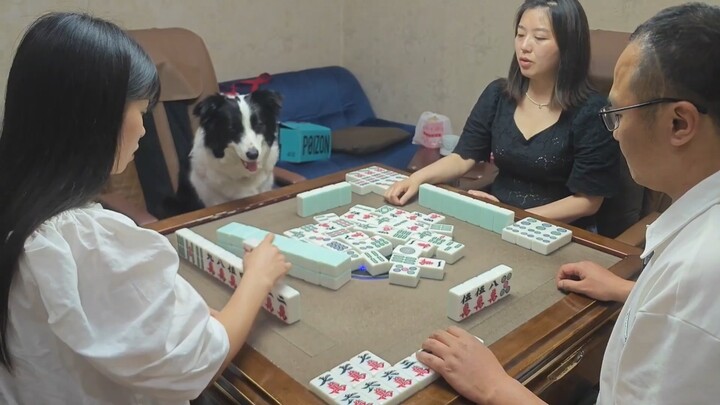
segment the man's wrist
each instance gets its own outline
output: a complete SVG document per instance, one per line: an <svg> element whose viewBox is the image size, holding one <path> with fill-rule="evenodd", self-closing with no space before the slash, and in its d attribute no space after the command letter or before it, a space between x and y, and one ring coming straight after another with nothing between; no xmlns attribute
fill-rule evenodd
<svg viewBox="0 0 720 405"><path fill-rule="evenodd" d="M505 374L496 384L491 384L490 390L480 390L479 387L475 387L472 398L467 398L475 403L480 404L487 404L491 405L507 403L507 399L514 397L513 392L518 389L517 385L520 384L516 380Z"/></svg>
<svg viewBox="0 0 720 405"><path fill-rule="evenodd" d="M634 281L629 280L621 279L618 284L618 288L616 290L616 296L614 300L615 301L620 303L624 303L627 299L635 283Z"/></svg>

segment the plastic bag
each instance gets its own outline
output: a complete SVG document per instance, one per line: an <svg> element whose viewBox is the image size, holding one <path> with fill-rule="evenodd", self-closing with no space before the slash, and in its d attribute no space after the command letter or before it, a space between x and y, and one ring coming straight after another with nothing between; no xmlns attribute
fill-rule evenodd
<svg viewBox="0 0 720 405"><path fill-rule="evenodd" d="M446 116L430 112L423 112L416 126L412 143L422 145L428 148L440 148L442 144L442 136L446 134L451 134L453 133L450 119Z"/></svg>

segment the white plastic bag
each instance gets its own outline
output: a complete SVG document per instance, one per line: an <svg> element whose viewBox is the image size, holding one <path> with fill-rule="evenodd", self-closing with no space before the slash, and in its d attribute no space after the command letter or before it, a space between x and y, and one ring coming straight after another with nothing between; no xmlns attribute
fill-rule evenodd
<svg viewBox="0 0 720 405"><path fill-rule="evenodd" d="M440 148L442 144L442 136L446 134L451 134L453 133L450 119L446 116L430 112L423 112L416 126L415 132L412 143L422 145L429 148Z"/></svg>

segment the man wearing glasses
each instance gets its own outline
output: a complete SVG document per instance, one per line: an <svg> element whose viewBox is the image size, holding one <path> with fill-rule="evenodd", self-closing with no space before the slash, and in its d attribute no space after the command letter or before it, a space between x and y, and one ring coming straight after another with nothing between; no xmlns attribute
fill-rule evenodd
<svg viewBox="0 0 720 405"><path fill-rule="evenodd" d="M599 115L620 146L635 181L643 186L666 193L674 202L647 230L645 250L641 256L646 266L636 283L623 279L594 263L585 262L563 265L558 273L557 286L564 290L583 294L600 300L625 302L613 331L603 359L598 404L707 404L720 402L720 301L717 297L720 284L720 45L720 8L699 3L689 3L664 10L636 29L616 65L609 106L602 109ZM540 403L528 390L507 375L490 351L461 328L452 327L435 333L422 344L426 352L418 353L418 359L437 371L462 395L481 404Z"/></svg>

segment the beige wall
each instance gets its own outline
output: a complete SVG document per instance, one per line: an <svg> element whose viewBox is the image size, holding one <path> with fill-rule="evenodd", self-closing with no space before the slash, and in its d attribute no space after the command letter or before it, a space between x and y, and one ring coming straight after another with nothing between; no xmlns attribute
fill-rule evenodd
<svg viewBox="0 0 720 405"><path fill-rule="evenodd" d="M207 0L202 2L190 0L0 0L0 94L4 95L5 80L15 46L26 25L41 13L50 10L87 10L99 16L111 19L128 28L181 26L195 31L205 39L220 80L251 76L266 71L271 73L336 64L344 65L356 74L366 91L377 114L384 118L415 123L422 112L429 110L450 116L456 132L460 131L470 110L483 88L493 79L505 75L512 55L512 22L515 10L522 1L478 0ZM664 7L683 3L678 0L582 0L592 28L630 31L640 22ZM720 0L708 0L713 4L720 5Z"/></svg>
<svg viewBox="0 0 720 405"><path fill-rule="evenodd" d="M4 101L7 74L10 68L12 56L23 32L29 23L44 12L52 10L88 11L100 17L108 18L126 28L140 28L181 26L197 33L206 41L219 81L252 76L268 71L272 73L318 66L342 64L342 42L343 2L334 0L72 0L0 0L0 98Z"/></svg>
<svg viewBox="0 0 720 405"><path fill-rule="evenodd" d="M345 0L344 65L356 74L366 90L376 112L386 118L415 124L423 111L433 111L449 116L455 132L460 132L471 109L485 86L495 78L505 76L513 53L513 22L515 11L522 1L480 0ZM641 22L665 7L685 3L678 0L581 0L587 14L591 29L601 29L631 31ZM720 0L708 0L710 4L720 5Z"/></svg>

